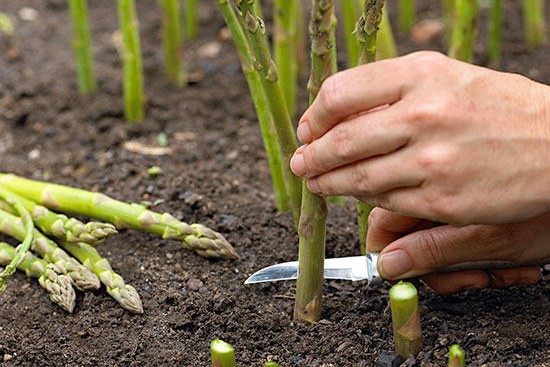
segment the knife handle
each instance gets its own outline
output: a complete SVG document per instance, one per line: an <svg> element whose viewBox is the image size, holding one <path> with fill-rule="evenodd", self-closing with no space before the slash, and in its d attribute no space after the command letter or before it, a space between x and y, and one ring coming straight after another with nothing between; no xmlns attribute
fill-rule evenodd
<svg viewBox="0 0 550 367"><path fill-rule="evenodd" d="M509 261L476 261L459 263L441 268L435 271L435 273L448 273L467 270L490 270L509 269L528 266L542 266L550 264L550 258L537 261L522 264ZM369 282L375 285L383 283L384 279L380 275L376 265L372 266L368 266L369 278ZM367 253L368 264L377 264L379 253Z"/></svg>

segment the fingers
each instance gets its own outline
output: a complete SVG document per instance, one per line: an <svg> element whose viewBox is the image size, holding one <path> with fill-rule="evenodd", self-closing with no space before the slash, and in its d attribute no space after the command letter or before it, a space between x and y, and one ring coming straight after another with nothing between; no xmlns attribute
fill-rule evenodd
<svg viewBox="0 0 550 367"><path fill-rule="evenodd" d="M335 126L321 137L297 150L291 161L291 168L296 175L310 177L329 171L334 168L339 167L371 157L386 154L396 150L406 145L410 139L411 133L406 124L402 123L403 115L402 111L405 107L398 103L390 108L381 108L352 118Z"/></svg>
<svg viewBox="0 0 550 367"><path fill-rule="evenodd" d="M325 80L316 99L300 120L297 132L300 140L306 144L318 138L339 122L352 115L367 111L373 108L387 104L392 104L400 99L406 78L401 67L400 59L389 59L365 65L338 73Z"/></svg>
<svg viewBox="0 0 550 367"><path fill-rule="evenodd" d="M527 285L537 283L542 277L542 273L540 267L520 267L512 269L488 271L477 270L465 271L443 274L425 274L422 278L425 283L437 292L443 294L460 292L469 289L485 288L489 287L502 288L523 284Z"/></svg>

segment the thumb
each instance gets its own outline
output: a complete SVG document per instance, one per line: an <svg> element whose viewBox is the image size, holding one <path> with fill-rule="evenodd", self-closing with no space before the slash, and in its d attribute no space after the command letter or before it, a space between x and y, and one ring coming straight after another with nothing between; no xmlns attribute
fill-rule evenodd
<svg viewBox="0 0 550 367"><path fill-rule="evenodd" d="M508 246L505 230L498 232L495 227L487 226L470 226L458 228L448 225L444 225L414 232L395 241L383 249L378 260L378 268L381 276L387 279L397 279L413 277L429 273L446 266L462 262L484 260L496 260L505 259Z"/></svg>

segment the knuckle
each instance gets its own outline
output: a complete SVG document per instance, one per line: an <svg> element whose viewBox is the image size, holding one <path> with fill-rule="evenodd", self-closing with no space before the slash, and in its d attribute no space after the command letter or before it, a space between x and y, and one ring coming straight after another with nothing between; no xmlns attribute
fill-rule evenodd
<svg viewBox="0 0 550 367"><path fill-rule="evenodd" d="M423 258L424 266L431 269L441 266L449 265L450 261L449 256L443 251L441 246L437 246L442 239L435 235L433 231L425 231L419 238L417 243L418 249L417 253L423 254Z"/></svg>
<svg viewBox="0 0 550 367"><path fill-rule="evenodd" d="M337 99L338 93L338 78L334 76L331 76L324 80L321 88L316 98L319 102L322 107L323 111L328 115L334 114L337 109L338 103Z"/></svg>
<svg viewBox="0 0 550 367"><path fill-rule="evenodd" d="M371 196L375 194L369 189L369 178L367 172L359 165L355 165L350 168L351 178L351 182L353 189L361 194Z"/></svg>
<svg viewBox="0 0 550 367"><path fill-rule="evenodd" d="M330 132L330 136L334 147L334 153L339 161L343 162L347 162L353 157L354 151L350 142L352 137L350 133L349 129L346 124L339 124L333 128Z"/></svg>
<svg viewBox="0 0 550 367"><path fill-rule="evenodd" d="M415 69L415 71L424 74L433 74L434 68L438 69L446 64L449 59L446 55L436 51L418 51L410 54L410 61Z"/></svg>

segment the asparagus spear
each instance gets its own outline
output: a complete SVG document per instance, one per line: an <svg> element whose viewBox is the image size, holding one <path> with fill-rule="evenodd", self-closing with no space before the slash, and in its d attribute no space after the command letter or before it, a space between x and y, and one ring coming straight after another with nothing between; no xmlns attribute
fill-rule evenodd
<svg viewBox="0 0 550 367"><path fill-rule="evenodd" d="M417 291L412 283L401 281L391 287L389 293L395 348L396 352L405 359L412 355L415 356L421 351L423 346L420 319L418 305L418 298Z"/></svg>
<svg viewBox="0 0 550 367"><path fill-rule="evenodd" d="M403 32L408 33L415 24L416 22L416 0L399 0L398 7L399 28Z"/></svg>
<svg viewBox="0 0 550 367"><path fill-rule="evenodd" d="M197 7L198 3L197 0L186 0L185 3L186 8L185 11L185 23L186 29L185 33L188 40L192 40L196 38L198 29Z"/></svg>
<svg viewBox="0 0 550 367"><path fill-rule="evenodd" d="M547 36L546 33L545 14L544 10L545 0L523 0L523 12L525 36L529 49L533 49L538 45L546 40Z"/></svg>
<svg viewBox="0 0 550 367"><path fill-rule="evenodd" d="M17 246L15 253L11 261L0 274L0 293L5 289L8 278L14 273L17 266L23 259L25 255L28 251L32 243L34 236L34 223L28 211L23 207L24 206L11 196L0 192L0 199L4 200L8 204L21 216L22 228L21 244Z"/></svg>
<svg viewBox="0 0 550 367"><path fill-rule="evenodd" d="M85 224L75 218L69 218L65 215L56 213L43 206L39 205L35 202L24 197L0 185L0 193L10 194L23 205L30 213L35 224L44 234L49 235L58 239L70 242L85 242L93 245L97 245L109 235L117 232L116 228L111 223L95 222L89 222ZM4 210L9 210L9 206L5 206L0 203L0 208Z"/></svg>
<svg viewBox="0 0 550 367"><path fill-rule="evenodd" d="M161 6L163 14L163 20L162 24L163 30L163 42L165 69L167 75L176 85L181 86L185 85L186 80L181 53L180 7L178 0L161 0Z"/></svg>
<svg viewBox="0 0 550 367"><path fill-rule="evenodd" d="M325 253L325 244L327 209L326 199L311 192L304 179L302 191L302 202L300 220L298 229L299 239L299 252L298 256L299 274L297 281L294 314L295 319L311 323L320 320L323 288L323 265ZM333 30L334 4L333 0L313 0L309 27L312 44L311 49L311 62L312 68L308 86L311 104L316 98L322 83L332 73L334 35Z"/></svg>
<svg viewBox="0 0 550 367"><path fill-rule="evenodd" d="M73 51L75 55L77 67L78 83L81 94L91 93L96 87L91 41L87 11L86 0L69 0L69 5L71 16L73 31Z"/></svg>
<svg viewBox="0 0 550 367"><path fill-rule="evenodd" d="M492 62L499 62L501 55L501 42L502 34L503 12L503 5L502 0L492 0L491 3L489 23L488 39L487 48L489 57Z"/></svg>
<svg viewBox="0 0 550 367"><path fill-rule="evenodd" d="M64 274L68 275L77 289L85 291L98 289L100 285L99 280L94 274L60 248L52 241L34 228L34 237L31 246L32 251L43 256L46 261L51 263L55 263L62 268ZM4 233L19 240L25 236L25 227L21 219L5 211L0 210L0 232Z"/></svg>
<svg viewBox="0 0 550 367"><path fill-rule="evenodd" d="M464 367L465 365L465 354L461 347L457 344L452 344L449 350L448 367Z"/></svg>
<svg viewBox="0 0 550 367"><path fill-rule="evenodd" d="M451 43L449 47L449 56L463 61L470 62L473 60L474 54L474 46L478 31L478 23L479 5L477 0L456 0L456 20L451 35Z"/></svg>
<svg viewBox="0 0 550 367"><path fill-rule="evenodd" d="M85 243L64 243L62 246L72 255L98 276L100 280L106 287L107 292L124 308L135 313L143 313L143 308L141 300L135 288L130 285L126 284L122 277L113 270L108 260L102 257L94 247Z"/></svg>
<svg viewBox="0 0 550 367"><path fill-rule="evenodd" d="M201 224L188 224L178 220L168 213L161 214L150 210L139 204L128 204L114 199L102 194L66 186L27 179L9 174L0 174L0 183L12 190L51 209L91 217L114 224L118 228L128 227L157 235L163 238L181 240L184 247L195 251L201 256L235 259L239 257L235 250L222 235Z"/></svg>
<svg viewBox="0 0 550 367"><path fill-rule="evenodd" d="M357 38L354 34L355 27L356 21L360 12L360 7L359 0L341 0L341 8L343 23L345 34L346 47L348 60L348 67L352 67L356 66L359 58L359 45L357 42Z"/></svg>
<svg viewBox="0 0 550 367"><path fill-rule="evenodd" d="M70 313L74 310L76 296L70 280L63 272L62 267L55 263L49 263L27 252L24 258L17 267L20 270L25 272L28 277L38 278L39 283L50 295L50 300L58 305L63 309ZM11 262L15 255L16 249L8 244L0 241L0 264L5 265Z"/></svg>
<svg viewBox="0 0 550 367"><path fill-rule="evenodd" d="M216 339L211 342L210 346L211 354L212 367L236 367L236 362L234 349L231 345L224 341L219 339Z"/></svg>

